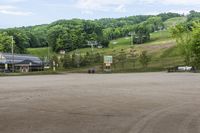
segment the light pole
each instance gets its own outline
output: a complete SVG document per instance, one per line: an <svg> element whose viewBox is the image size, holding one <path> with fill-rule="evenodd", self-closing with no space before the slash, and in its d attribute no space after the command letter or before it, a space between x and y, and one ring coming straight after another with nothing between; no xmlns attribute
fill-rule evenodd
<svg viewBox="0 0 200 133"><path fill-rule="evenodd" d="M12 42L12 72L16 71L13 69L15 69L14 62L14 41L13 36L11 36Z"/></svg>

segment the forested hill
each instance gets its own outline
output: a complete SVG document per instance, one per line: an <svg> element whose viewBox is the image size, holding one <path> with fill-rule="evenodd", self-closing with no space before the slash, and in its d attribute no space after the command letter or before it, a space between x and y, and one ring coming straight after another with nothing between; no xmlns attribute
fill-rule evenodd
<svg viewBox="0 0 200 133"><path fill-rule="evenodd" d="M127 36L133 33L135 38L134 43L142 43L146 41L150 40L149 34L155 31L162 30L166 28L163 23L168 19L183 16L176 13L162 13L158 15L142 15L126 17L114 19L115 18L106 18L95 20L84 20L80 19L64 20L59 20L50 24L39 25L35 26L24 27L4 29L0 29L0 51L6 52L10 52L10 47L11 41L10 36L14 36L15 48L15 53L26 53L26 48L31 48L51 46L53 51L57 52L61 50L71 51L75 49L80 48L88 47L88 41L94 41L98 44L104 47L108 47L109 41L118 38ZM189 16L188 14L188 19L193 19L194 17L199 15L199 13L192 10Z"/></svg>

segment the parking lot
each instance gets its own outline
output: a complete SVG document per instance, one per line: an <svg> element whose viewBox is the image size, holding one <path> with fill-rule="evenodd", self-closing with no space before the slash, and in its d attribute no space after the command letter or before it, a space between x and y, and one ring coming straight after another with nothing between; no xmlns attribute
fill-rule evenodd
<svg viewBox="0 0 200 133"><path fill-rule="evenodd" d="M188 73L136 73L134 74L70 74L56 75L34 76L0 77L0 133L200 133L200 74Z"/></svg>

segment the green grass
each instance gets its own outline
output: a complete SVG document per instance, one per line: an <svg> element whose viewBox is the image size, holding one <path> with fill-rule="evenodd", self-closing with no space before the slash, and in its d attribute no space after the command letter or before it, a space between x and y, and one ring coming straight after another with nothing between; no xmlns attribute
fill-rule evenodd
<svg viewBox="0 0 200 133"><path fill-rule="evenodd" d="M181 56L181 55L177 46L173 46L175 47L170 47L172 48L167 49L162 53L161 58L170 57L176 57Z"/></svg>
<svg viewBox="0 0 200 133"><path fill-rule="evenodd" d="M172 39L170 33L166 30L167 31L162 31L156 32L151 34L151 41L143 44L137 45L134 46L138 53L140 53L140 51L144 50L148 51L149 55L151 56L151 60L147 69L143 69L138 60L136 63L136 67L134 69L131 62L127 61L124 68L119 64L116 65L116 68L113 68L113 72L135 72L154 71L161 71L166 70L167 67L175 66L184 64L183 59L178 50L175 40ZM94 52L99 52L105 55L113 55L114 50L116 54L117 53L122 49L123 49L128 53L131 47L130 38L124 37L125 38L121 38L111 41L110 44L109 48L103 49L94 49ZM85 49L81 49L80 52L89 52L91 51L90 47ZM102 70L97 70L100 71Z"/></svg>
<svg viewBox="0 0 200 133"><path fill-rule="evenodd" d="M41 58L47 57L48 55L48 47L43 47L45 48L28 48L27 50L29 54L40 57ZM50 51L51 51L51 50L50 49Z"/></svg>
<svg viewBox="0 0 200 133"><path fill-rule="evenodd" d="M122 37L124 38L115 39L117 40L112 40L109 45L109 48L97 49L99 48L94 48L94 51L92 52L98 52L104 54L112 54L113 51L119 52L118 51L122 50L120 49L128 50L130 48L131 44L130 37ZM165 31L161 31L152 33L151 36L151 41L143 44L137 45L134 46L138 48L140 49L146 46L157 45L164 45L164 44L169 42L172 41L172 37L171 39L170 34L167 30ZM27 49L28 53L33 55L38 56L41 58L43 58L47 56L48 54L48 48L46 47L44 48L31 48ZM90 48L82 48L77 51L85 55L86 52L90 52L93 50ZM77 52L75 51L71 51L70 53ZM51 53L52 55L52 52Z"/></svg>
<svg viewBox="0 0 200 133"><path fill-rule="evenodd" d="M169 28L178 24L185 22L187 19L186 17L177 17L169 19L168 20L164 22L165 27Z"/></svg>
<svg viewBox="0 0 200 133"><path fill-rule="evenodd" d="M158 41L156 42L166 40L171 40L171 35L169 31L167 30L163 31L161 31L152 33L151 36L151 41Z"/></svg>
<svg viewBox="0 0 200 133"><path fill-rule="evenodd" d="M113 68L113 72L134 72L155 71L162 71L169 67L183 64L183 59L181 55L179 54L178 49L176 46L176 42L172 39L170 34L168 30L164 30L166 31L161 31L152 33L151 36L151 41L143 44L138 45L134 45L135 48L138 54L142 51L144 50L148 51L149 55L151 56L151 60L147 69L143 69L138 60L136 63L136 67L134 69L131 62L127 61L124 68L119 64L116 65L116 68ZM120 49L124 49L127 54L130 50L131 45L130 38L131 37L124 37L111 41L109 45L109 48L105 48L101 49L96 48L95 47L93 52L98 52L102 54L103 55L111 55L115 54L113 52L116 54L122 50ZM28 53L41 57L47 56L47 53L48 49L46 48L31 48L33 49L28 49ZM87 72L88 67L94 67L94 66L95 65L82 68L75 68L67 70L63 70L63 71L72 72ZM84 48L77 51L84 55L86 52L90 52L93 50L90 48ZM97 65L96 66L98 72L102 72L101 66ZM75 51L71 51L70 53L77 52ZM175 19L178 21L178 18Z"/></svg>

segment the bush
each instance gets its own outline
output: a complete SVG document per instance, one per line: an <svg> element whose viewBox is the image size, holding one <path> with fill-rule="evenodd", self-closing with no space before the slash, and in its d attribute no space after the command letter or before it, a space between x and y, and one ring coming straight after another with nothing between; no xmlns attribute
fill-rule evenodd
<svg viewBox="0 0 200 133"><path fill-rule="evenodd" d="M150 57L148 57L147 52L148 51L142 51L142 52L139 57L139 61L143 67L144 68L146 69L150 61Z"/></svg>
<svg viewBox="0 0 200 133"><path fill-rule="evenodd" d="M104 48L108 48L109 46L109 42L110 44L109 40L105 39L104 38L101 42L101 44Z"/></svg>

